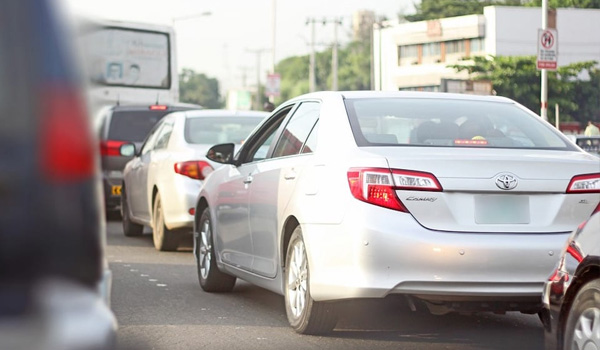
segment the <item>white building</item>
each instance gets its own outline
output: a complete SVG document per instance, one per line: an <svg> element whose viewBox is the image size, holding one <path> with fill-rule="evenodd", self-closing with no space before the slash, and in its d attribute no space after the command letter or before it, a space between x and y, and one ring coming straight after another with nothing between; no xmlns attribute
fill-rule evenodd
<svg viewBox="0 0 600 350"><path fill-rule="evenodd" d="M467 72L458 73L453 69L446 67L451 64L464 63L463 59L475 56L520 56L537 54L538 30L541 26L542 15L541 8L490 6L484 8L484 15L471 15L408 23L386 22L381 30L374 26L373 43L373 60L374 90L414 90L439 91L443 79L468 79ZM558 34L558 65L562 66L575 62L595 60L600 62L600 9L558 8L554 17L549 19L549 25L555 21Z"/></svg>

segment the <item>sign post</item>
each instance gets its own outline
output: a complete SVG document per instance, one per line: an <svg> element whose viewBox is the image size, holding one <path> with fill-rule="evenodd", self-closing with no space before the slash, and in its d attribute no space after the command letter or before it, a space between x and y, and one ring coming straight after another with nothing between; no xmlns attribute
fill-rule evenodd
<svg viewBox="0 0 600 350"><path fill-rule="evenodd" d="M537 69L557 70L557 58L558 57L557 42L558 37L556 29L538 29L538 46L537 65Z"/></svg>
<svg viewBox="0 0 600 350"><path fill-rule="evenodd" d="M280 96L280 88L281 78L280 74L276 73L272 73L274 74L268 74L265 89L265 95L269 97L276 97Z"/></svg>

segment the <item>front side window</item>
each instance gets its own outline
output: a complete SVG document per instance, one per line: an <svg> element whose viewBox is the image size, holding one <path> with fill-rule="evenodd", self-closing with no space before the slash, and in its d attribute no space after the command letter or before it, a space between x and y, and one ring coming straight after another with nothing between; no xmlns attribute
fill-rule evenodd
<svg viewBox="0 0 600 350"><path fill-rule="evenodd" d="M272 116L262 124L259 129L255 130L248 138L248 142L245 142L237 157L238 162L242 164L252 162L264 160L268 157L270 149L276 134L289 112L293 109L294 105L293 104L283 108L276 114Z"/></svg>
<svg viewBox="0 0 600 350"><path fill-rule="evenodd" d="M299 154L312 129L319 116L320 110L320 104L317 102L303 102L294 113L283 131L273 153L273 157L279 157Z"/></svg>
<svg viewBox="0 0 600 350"><path fill-rule="evenodd" d="M428 99L410 98L379 98L377 99L349 99L345 101L354 135L359 146L407 146L454 147L511 148L575 150L559 132L541 121L539 117L512 103L475 100Z"/></svg>
<svg viewBox="0 0 600 350"><path fill-rule="evenodd" d="M154 150L164 149L167 147L168 143L169 140L173 130L173 124L170 122L165 122L158 133L155 143Z"/></svg>

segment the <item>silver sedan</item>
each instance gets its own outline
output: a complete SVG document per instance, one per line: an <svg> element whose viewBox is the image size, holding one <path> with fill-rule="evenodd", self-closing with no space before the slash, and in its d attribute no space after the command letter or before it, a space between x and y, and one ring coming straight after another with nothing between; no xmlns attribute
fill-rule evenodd
<svg viewBox="0 0 600 350"><path fill-rule="evenodd" d="M249 134L268 114L264 112L215 110L197 110L176 112L166 115L151 131L135 157L126 164L123 177L122 198L122 218L124 234L128 236L142 235L144 225L152 226L154 246L158 250L176 250L182 237L186 235L191 236L196 198L205 176L220 164L208 160L205 156L209 148L216 143L226 142L239 146ZM134 144L128 144L120 150L125 155L133 155Z"/></svg>
<svg viewBox="0 0 600 350"><path fill-rule="evenodd" d="M340 301L355 298L382 298L394 294L403 295L412 309L422 305L437 314L453 311L539 312L544 281L552 270L569 232L600 208L600 164L597 158L581 150L549 124L519 104L507 98L431 93L397 92L322 92L304 95L284 103L252 133L235 157L232 145L215 145L211 150L225 165L207 176L197 201L194 238L200 285L208 292L232 290L237 277L285 296L288 321L298 333L316 334L329 331L336 326L336 309Z"/></svg>

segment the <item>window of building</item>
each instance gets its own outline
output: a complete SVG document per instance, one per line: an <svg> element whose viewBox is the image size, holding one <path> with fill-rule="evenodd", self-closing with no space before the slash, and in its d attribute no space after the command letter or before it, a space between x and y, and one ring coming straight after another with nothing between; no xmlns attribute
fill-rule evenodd
<svg viewBox="0 0 600 350"><path fill-rule="evenodd" d="M441 49L440 48L441 46L439 42L434 42L436 43L431 43L423 44L422 47L422 53L423 57L439 57L441 53Z"/></svg>
<svg viewBox="0 0 600 350"><path fill-rule="evenodd" d="M485 50L485 42L484 38L480 37L481 38L476 38L470 39L470 49L471 53L484 52Z"/></svg>
<svg viewBox="0 0 600 350"><path fill-rule="evenodd" d="M398 65L410 65L417 61L418 59L418 49L417 45L404 45L402 46L398 46Z"/></svg>
<svg viewBox="0 0 600 350"><path fill-rule="evenodd" d="M445 43L445 50L446 54L463 54L466 52L465 47L465 41L463 40L452 40L454 41L449 41Z"/></svg>

